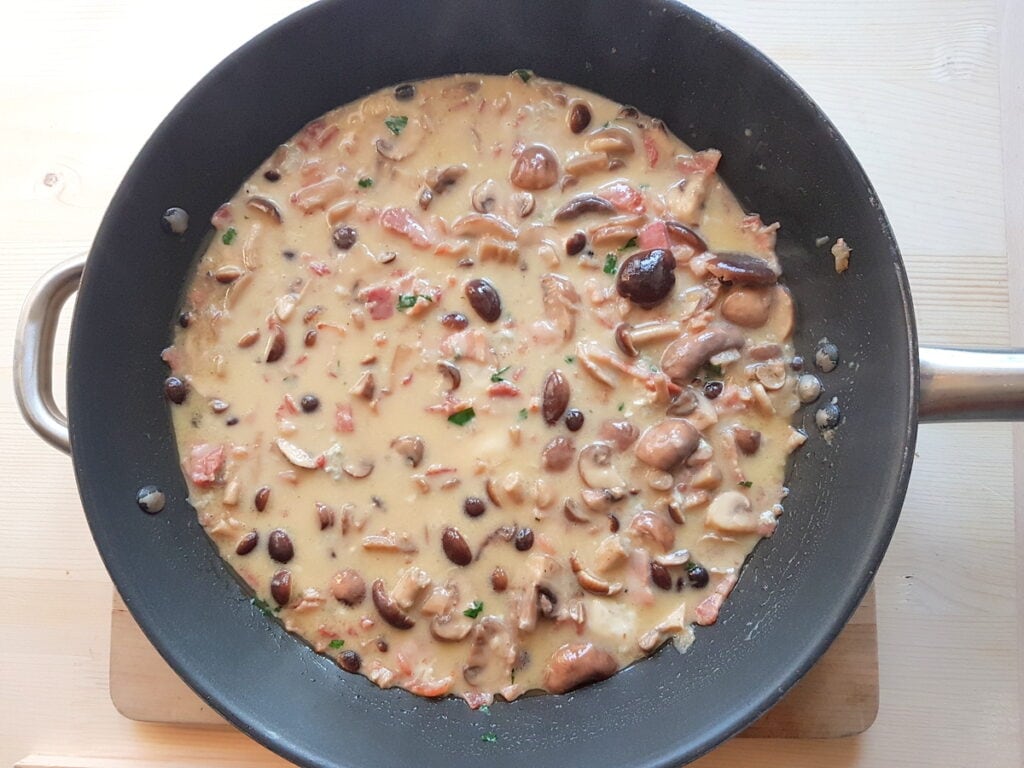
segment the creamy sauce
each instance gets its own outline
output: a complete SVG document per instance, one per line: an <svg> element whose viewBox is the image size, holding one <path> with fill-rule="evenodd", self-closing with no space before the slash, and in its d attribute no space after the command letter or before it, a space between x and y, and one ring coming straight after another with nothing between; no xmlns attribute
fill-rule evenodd
<svg viewBox="0 0 1024 768"><path fill-rule="evenodd" d="M174 374L167 386L183 466L199 519L225 558L286 627L349 670L427 696L458 694L475 706L540 688L558 692L602 678L673 639L682 650L692 639L691 623L713 624L746 556L780 516L786 457L804 438L788 424L797 404L789 341L794 313L774 253L774 229L745 214L716 175L717 151L693 152L653 120L589 92L540 78L471 76L436 79L377 93L323 116L278 149L213 217L215 234L188 288L174 345L163 353Z"/></svg>

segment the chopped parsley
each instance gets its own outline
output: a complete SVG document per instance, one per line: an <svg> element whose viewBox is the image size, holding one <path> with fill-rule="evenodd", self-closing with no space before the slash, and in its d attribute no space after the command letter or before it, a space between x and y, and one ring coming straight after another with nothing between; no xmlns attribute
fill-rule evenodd
<svg viewBox="0 0 1024 768"><path fill-rule="evenodd" d="M617 255L610 253L606 255L603 270L604 273L610 275L615 275L617 271Z"/></svg>
<svg viewBox="0 0 1024 768"><path fill-rule="evenodd" d="M575 361L575 357L573 356L566 356L564 359L567 364L573 364Z"/></svg>
<svg viewBox="0 0 1024 768"><path fill-rule="evenodd" d="M488 715L490 714L490 710L488 705L484 705L479 708L480 712L484 714Z"/></svg>
<svg viewBox="0 0 1024 768"><path fill-rule="evenodd" d="M479 616L483 609L483 601L473 601L468 609L463 611L463 615L469 618L475 619Z"/></svg>
<svg viewBox="0 0 1024 768"><path fill-rule="evenodd" d="M409 294L407 295L399 295L397 301L397 307L399 310L403 310L411 308L417 303L417 300L422 299L428 302L434 301L431 297L419 294Z"/></svg>
<svg viewBox="0 0 1024 768"><path fill-rule="evenodd" d="M473 419L476 416L474 408L470 407L452 414L448 417L448 421L459 426L463 426Z"/></svg>
<svg viewBox="0 0 1024 768"><path fill-rule="evenodd" d="M493 383L498 383L504 381L503 374L510 370L511 366L506 366L498 370L490 376L490 381Z"/></svg>
<svg viewBox="0 0 1024 768"><path fill-rule="evenodd" d="M408 117L403 115L392 115L384 120L386 126L392 134L397 136L404 130L408 123Z"/></svg>
<svg viewBox="0 0 1024 768"><path fill-rule="evenodd" d="M625 403L624 402L620 402L617 407L618 412L623 412L625 407Z"/></svg>
<svg viewBox="0 0 1024 768"><path fill-rule="evenodd" d="M618 249L621 252L633 248L637 248L637 237L635 236L628 240L625 244Z"/></svg>
<svg viewBox="0 0 1024 768"><path fill-rule="evenodd" d="M748 488L752 487L753 483L752 481L743 481L738 483L738 485L743 487Z"/></svg>
<svg viewBox="0 0 1024 768"><path fill-rule="evenodd" d="M723 371L721 366L708 363L705 367L705 370L709 376L719 379L723 376Z"/></svg>
<svg viewBox="0 0 1024 768"><path fill-rule="evenodd" d="M222 236L222 240L223 244L228 245L232 244L235 239L237 235L237 230L233 227L229 227Z"/></svg>
<svg viewBox="0 0 1024 768"><path fill-rule="evenodd" d="M646 183L642 183L639 185L639 189L643 191L649 189L651 185Z"/></svg>
<svg viewBox="0 0 1024 768"><path fill-rule="evenodd" d="M345 643L343 639L334 639L329 642L329 647L333 649L339 649L343 647Z"/></svg>
<svg viewBox="0 0 1024 768"><path fill-rule="evenodd" d="M534 72L532 70L523 68L518 68L520 69L513 70L512 74L517 76L525 83L529 82L530 79L534 76Z"/></svg>
<svg viewBox="0 0 1024 768"><path fill-rule="evenodd" d="M366 177L358 179L358 186L365 189L373 186L374 182L372 178Z"/></svg>
<svg viewBox="0 0 1024 768"><path fill-rule="evenodd" d="M526 408L524 408L519 411L518 416L519 420L526 420L528 417L528 412Z"/></svg>
<svg viewBox="0 0 1024 768"><path fill-rule="evenodd" d="M496 734L492 732L488 732L481 735L481 741L487 743L496 743L497 739Z"/></svg>

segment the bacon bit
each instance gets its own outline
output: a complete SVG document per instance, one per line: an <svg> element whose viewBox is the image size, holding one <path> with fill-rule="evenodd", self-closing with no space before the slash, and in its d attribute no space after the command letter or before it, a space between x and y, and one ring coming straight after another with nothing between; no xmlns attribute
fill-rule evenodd
<svg viewBox="0 0 1024 768"><path fill-rule="evenodd" d="M430 698L436 698L446 695L452 688L453 678L450 676L439 680L421 681L414 681L406 686L409 691L415 694Z"/></svg>
<svg viewBox="0 0 1024 768"><path fill-rule="evenodd" d="M425 475L430 476L453 473L457 472L457 468L443 465L430 465L425 471Z"/></svg>
<svg viewBox="0 0 1024 768"><path fill-rule="evenodd" d="M187 461L188 466L187 471L193 483L199 487L208 487L216 483L220 472L223 467L225 459L225 453L223 445L202 443L193 446Z"/></svg>
<svg viewBox="0 0 1024 768"><path fill-rule="evenodd" d="M316 276L323 276L331 274L331 270L325 263L316 261L309 264L309 268Z"/></svg>
<svg viewBox="0 0 1024 768"><path fill-rule="evenodd" d="M513 383L509 381L502 381L492 384L488 387L487 392L488 396L493 397L517 397L521 394L521 390Z"/></svg>
<svg viewBox="0 0 1024 768"><path fill-rule="evenodd" d="M667 250L671 248L671 242L667 227L664 221L655 221L646 225L639 230L637 242L638 248L642 250L647 250L658 248Z"/></svg>
<svg viewBox="0 0 1024 768"><path fill-rule="evenodd" d="M224 228L233 221L233 214L229 203L224 203L214 213L211 218L211 223L216 229L220 230Z"/></svg>
<svg viewBox="0 0 1024 768"><path fill-rule="evenodd" d="M650 168L654 168L657 164L659 159L659 152L656 144L649 132L645 131L643 133L643 144Z"/></svg>
<svg viewBox="0 0 1024 768"><path fill-rule="evenodd" d="M702 626L712 625L716 622L721 606L737 582L737 575L728 573L715 588L714 592L703 600L695 609L696 623Z"/></svg>
<svg viewBox="0 0 1024 768"><path fill-rule="evenodd" d="M454 242L445 241L438 244L434 250L434 254L440 256L463 257L469 250L469 243L464 241Z"/></svg>
<svg viewBox="0 0 1024 768"><path fill-rule="evenodd" d="M318 634L325 637L330 638L339 638L339 633L329 629L323 625L319 625L317 629Z"/></svg>
<svg viewBox="0 0 1024 768"><path fill-rule="evenodd" d="M415 247L424 248L434 244L427 232L408 209L404 208L389 207L384 209L380 215L380 224L384 229L406 237Z"/></svg>
<svg viewBox="0 0 1024 768"><path fill-rule="evenodd" d="M616 181L602 186L596 191L597 195L609 201L620 211L641 214L646 211L643 194L630 185L621 181Z"/></svg>
<svg viewBox="0 0 1024 768"><path fill-rule="evenodd" d="M293 415L298 414L299 410L293 398L290 394L285 394L281 404L275 412L278 420L286 417L286 415Z"/></svg>
<svg viewBox="0 0 1024 768"><path fill-rule="evenodd" d="M310 122L302 129L296 143L300 148L306 152L318 148L322 148L333 138L339 133L339 128L336 124L327 125L323 120L318 118Z"/></svg>
<svg viewBox="0 0 1024 768"><path fill-rule="evenodd" d="M680 155L676 157L676 167L683 175L698 174L705 176L714 173L721 158L721 151L710 149L697 152L690 155Z"/></svg>
<svg viewBox="0 0 1024 768"><path fill-rule="evenodd" d="M339 404L336 406L335 421L335 431L341 433L351 433L355 431L355 426L352 408L347 404Z"/></svg>
<svg viewBox="0 0 1024 768"><path fill-rule="evenodd" d="M394 290L390 285L374 285L360 292L359 297L364 303L372 319L377 320L387 319L395 314Z"/></svg>
<svg viewBox="0 0 1024 768"><path fill-rule="evenodd" d="M763 251L768 252L774 249L776 238L776 231L780 228L780 224L776 222L769 225L764 224L759 214L751 214L742 218L740 226L741 230L748 232L752 234L759 249Z"/></svg>
<svg viewBox="0 0 1024 768"><path fill-rule="evenodd" d="M320 160L318 159L310 159L303 162L299 172L300 179L304 186L309 186L322 181L326 178L326 173Z"/></svg>
<svg viewBox="0 0 1024 768"><path fill-rule="evenodd" d="M472 400L461 400L455 399L449 392L445 394L445 400L441 403L428 406L424 409L429 413L438 413L448 416L471 407L475 404Z"/></svg>
<svg viewBox="0 0 1024 768"><path fill-rule="evenodd" d="M315 463L316 468L321 469L325 468L327 463L326 455L321 454L316 457L314 464Z"/></svg>

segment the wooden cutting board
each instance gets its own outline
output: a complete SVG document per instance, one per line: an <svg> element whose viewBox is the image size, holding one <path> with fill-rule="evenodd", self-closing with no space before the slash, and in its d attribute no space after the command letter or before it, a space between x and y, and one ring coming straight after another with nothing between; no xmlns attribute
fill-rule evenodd
<svg viewBox="0 0 1024 768"><path fill-rule="evenodd" d="M858 734L870 727L876 717L879 697L875 601L873 587L842 633L809 673L770 711L740 735L744 737L775 738L836 738ZM183 683L159 655L145 637L115 591L112 614L110 670L110 690L113 703L122 715L132 720L178 724L230 726Z"/></svg>

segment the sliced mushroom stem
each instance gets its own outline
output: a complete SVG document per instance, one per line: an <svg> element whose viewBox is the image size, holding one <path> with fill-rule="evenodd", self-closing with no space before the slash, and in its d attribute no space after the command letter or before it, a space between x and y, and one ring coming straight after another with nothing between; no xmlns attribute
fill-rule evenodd
<svg viewBox="0 0 1024 768"><path fill-rule="evenodd" d="M378 579L373 582L371 590L371 596L379 614L389 625L400 630L407 630L412 628L416 621L404 613L398 605L390 596L382 579Z"/></svg>
<svg viewBox="0 0 1024 768"><path fill-rule="evenodd" d="M618 582L609 582L599 578L582 566L575 552L570 555L569 561L571 569L581 587L590 593L603 596L613 596L622 591L623 585Z"/></svg>

